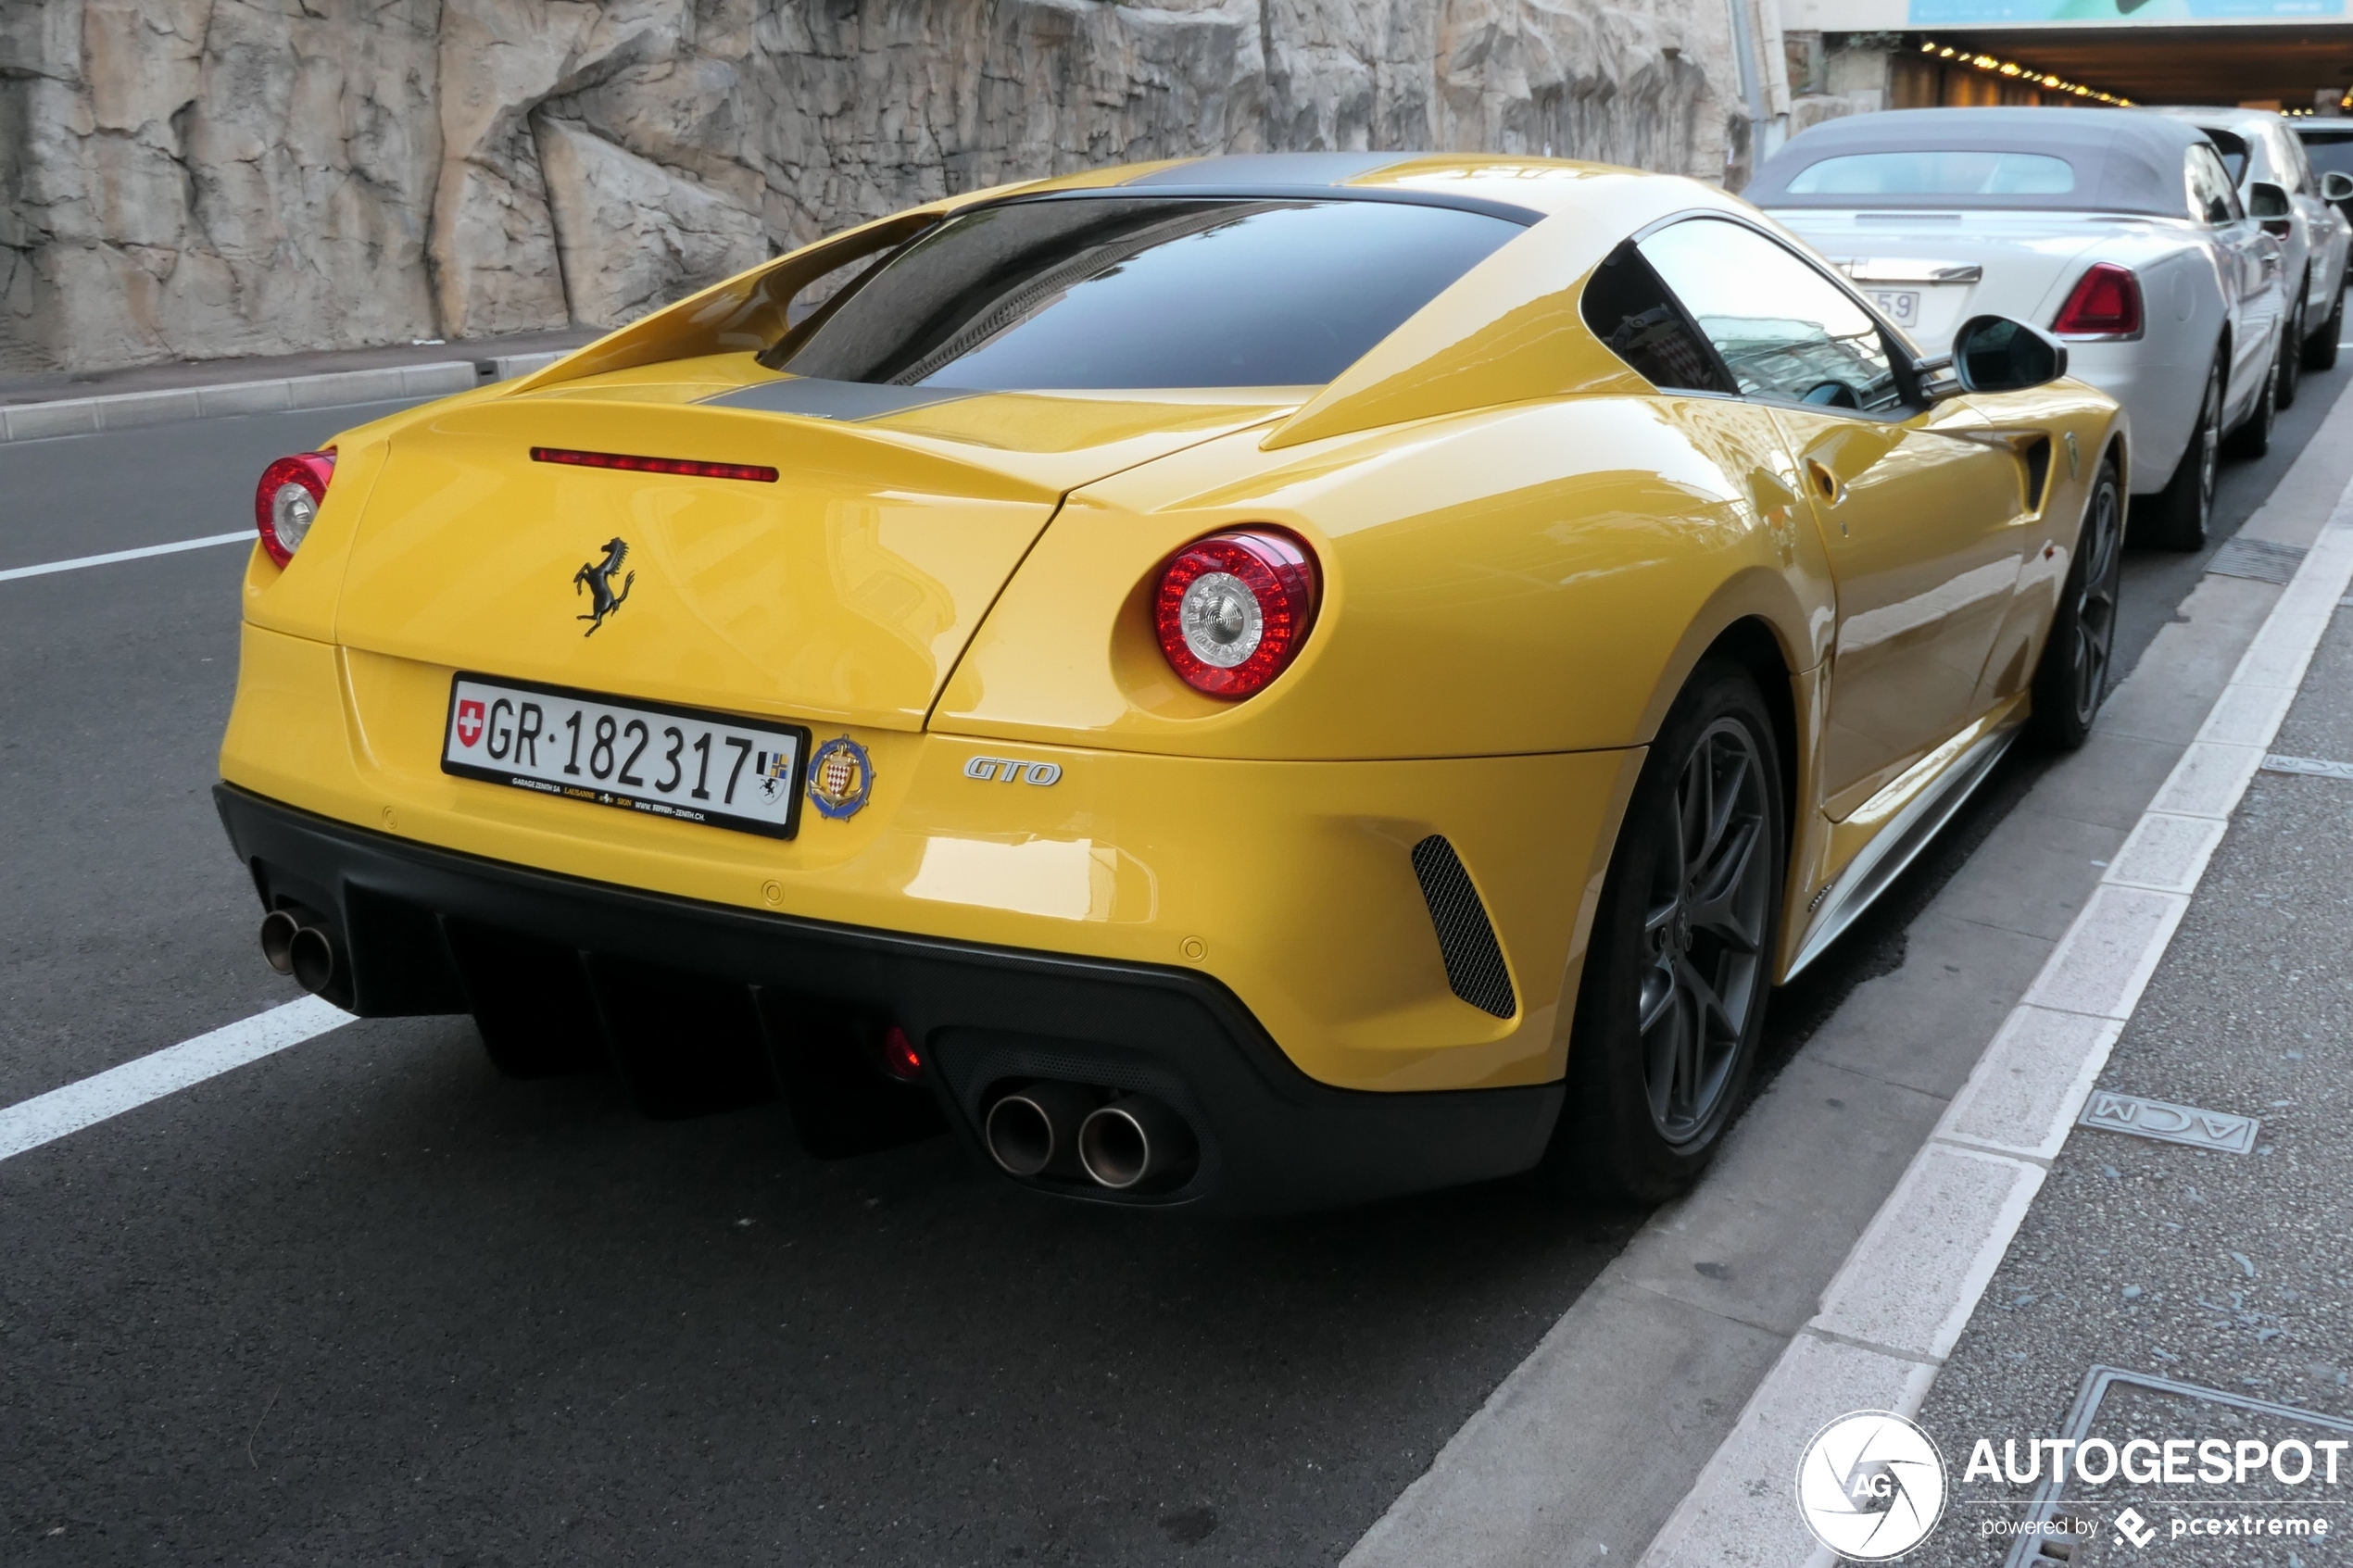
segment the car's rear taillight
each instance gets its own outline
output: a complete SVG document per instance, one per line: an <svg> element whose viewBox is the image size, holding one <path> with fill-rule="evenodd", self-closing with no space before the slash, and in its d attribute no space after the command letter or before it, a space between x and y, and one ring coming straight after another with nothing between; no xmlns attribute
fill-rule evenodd
<svg viewBox="0 0 2353 1568"><path fill-rule="evenodd" d="M2143 329L2142 295L2137 278L2130 270L2111 262L2094 263L2081 277L2053 324L2053 332L2064 336L2127 337L2138 334Z"/></svg>
<svg viewBox="0 0 2353 1568"><path fill-rule="evenodd" d="M1164 566L1153 596L1154 627L1164 654L1177 674L1197 690L1228 699L1250 696L1271 682L1297 655L1315 621L1319 592L1316 564L1303 542L1279 530L1255 528L1214 533L1184 547Z"/></svg>
<svg viewBox="0 0 2353 1568"><path fill-rule="evenodd" d="M265 470L257 487L255 501L256 522L263 547L277 566L287 566L308 533L331 483L335 460L333 451L301 453L274 460Z"/></svg>

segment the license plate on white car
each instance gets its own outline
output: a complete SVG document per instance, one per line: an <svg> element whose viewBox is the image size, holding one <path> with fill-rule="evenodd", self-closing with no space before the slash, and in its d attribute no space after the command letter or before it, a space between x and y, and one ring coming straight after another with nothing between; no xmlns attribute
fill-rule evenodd
<svg viewBox="0 0 2353 1568"><path fill-rule="evenodd" d="M777 837L792 837L797 831L802 771L811 743L808 729L718 713L459 673L453 681L441 766L448 773L591 803Z"/></svg>
<svg viewBox="0 0 2353 1568"><path fill-rule="evenodd" d="M1867 289L1866 293L1879 310L1894 324L1907 328L1918 325L1921 295L1916 290Z"/></svg>

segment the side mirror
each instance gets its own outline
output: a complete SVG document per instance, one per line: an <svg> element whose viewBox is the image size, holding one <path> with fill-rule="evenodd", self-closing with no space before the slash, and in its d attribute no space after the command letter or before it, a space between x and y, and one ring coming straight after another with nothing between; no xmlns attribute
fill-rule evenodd
<svg viewBox="0 0 2353 1568"><path fill-rule="evenodd" d="M2320 184L2321 194L2324 199L2334 203L2353 202L2353 174L2331 171L2322 175Z"/></svg>
<svg viewBox="0 0 2353 1568"><path fill-rule="evenodd" d="M2280 238L2287 238L2291 231L2292 207L2286 190L2271 182L2249 182L2245 190L2246 206L2249 216L2259 221L2265 232Z"/></svg>
<svg viewBox="0 0 2353 1568"><path fill-rule="evenodd" d="M2016 392L2045 384L2067 375L2069 361L2067 347L2032 326L1998 315L1982 315L1966 321L1956 336L1950 362L1960 390L1971 393Z"/></svg>

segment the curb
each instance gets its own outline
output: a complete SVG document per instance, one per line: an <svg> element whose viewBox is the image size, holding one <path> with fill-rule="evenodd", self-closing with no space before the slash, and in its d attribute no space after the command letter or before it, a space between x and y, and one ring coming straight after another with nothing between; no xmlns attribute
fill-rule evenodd
<svg viewBox="0 0 2353 1568"><path fill-rule="evenodd" d="M531 373L565 356L560 352L446 361L27 404L0 405L0 442L46 439L216 417L304 410L403 398L441 396Z"/></svg>
<svg viewBox="0 0 2353 1568"><path fill-rule="evenodd" d="M1791 1342L1644 1556L1640 1568L1717 1568L1735 1564L1831 1564L1837 1559L1810 1539L1789 1499L1802 1446L1826 1423L1850 1411L1873 1408L1913 1417L1976 1307L2188 907L2209 858L2299 687L2311 657L2353 575L2353 486L2348 486L2206 719L2077 918L1822 1296L1819 1311Z"/></svg>

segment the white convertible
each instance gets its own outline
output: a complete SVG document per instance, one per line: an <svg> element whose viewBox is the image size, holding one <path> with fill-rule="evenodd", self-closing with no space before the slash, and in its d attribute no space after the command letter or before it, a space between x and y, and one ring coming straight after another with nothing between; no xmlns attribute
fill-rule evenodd
<svg viewBox="0 0 2353 1568"><path fill-rule="evenodd" d="M1769 159L1743 193L1841 267L1888 320L1937 353L1968 318L1993 312L2044 326L2070 345L2071 374L2113 395L2127 411L2133 533L2142 543L2191 550L2205 543L2218 459L2225 447L2253 457L2269 447L2287 305L2279 243L2248 213L2212 142L2190 121L2130 111L2019 107L1892 111L1835 120L1803 132Z"/></svg>

